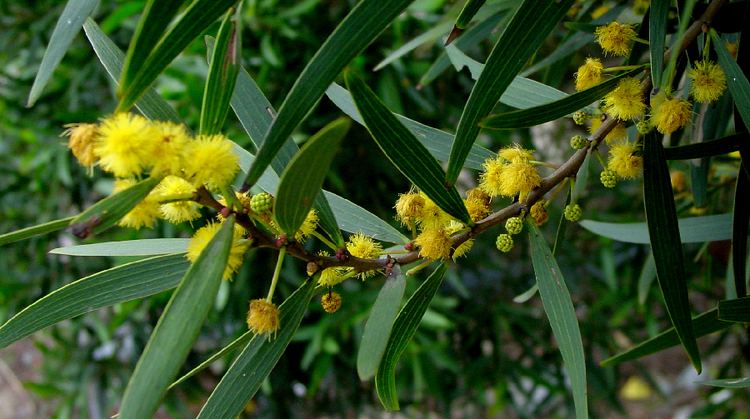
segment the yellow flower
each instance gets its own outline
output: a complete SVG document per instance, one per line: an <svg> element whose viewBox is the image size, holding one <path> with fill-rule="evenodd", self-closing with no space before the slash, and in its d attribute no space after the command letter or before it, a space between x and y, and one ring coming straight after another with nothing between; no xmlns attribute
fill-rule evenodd
<svg viewBox="0 0 750 419"><path fill-rule="evenodd" d="M132 209L122 218L118 222L118 226L138 229L144 227L151 228L153 227L159 215L159 204L153 192L148 195ZM119 179L115 181L113 194L121 191L133 186L136 182L130 179Z"/></svg>
<svg viewBox="0 0 750 419"><path fill-rule="evenodd" d="M318 225L319 219L316 210L310 209L305 219L302 224L298 230L295 234L295 240L301 243L314 232Z"/></svg>
<svg viewBox="0 0 750 419"><path fill-rule="evenodd" d="M467 197L464 202L468 213L469 213L471 220L475 222L485 218L491 211L489 195L483 190L479 188L475 188L468 191Z"/></svg>
<svg viewBox="0 0 750 419"><path fill-rule="evenodd" d="M524 149L519 145L514 143L512 146L505 147L498 152L498 156L503 162L508 163L527 162L533 159L533 151Z"/></svg>
<svg viewBox="0 0 750 419"><path fill-rule="evenodd" d="M480 176L480 180L479 187L491 197L501 196L500 192L505 164L497 158L489 158L483 162L483 170Z"/></svg>
<svg viewBox="0 0 750 419"><path fill-rule="evenodd" d="M128 177L140 175L149 165L152 160L154 145L154 130L152 124L143 117L127 113L118 113L103 120L99 128L99 138L94 150L99 157L99 162L102 169L113 174L118 177Z"/></svg>
<svg viewBox="0 0 750 419"><path fill-rule="evenodd" d="M424 199L424 203L421 214L417 220L423 229L442 225L448 222L452 217L446 213L425 194L421 191L419 194Z"/></svg>
<svg viewBox="0 0 750 419"><path fill-rule="evenodd" d="M177 124L170 122L156 122L154 126L155 135L154 148L150 161L152 167L152 173L159 176L172 175L180 175L183 164L183 152L190 139L188 132L183 125Z"/></svg>
<svg viewBox="0 0 750 419"><path fill-rule="evenodd" d="M687 188L687 177L683 171L678 170L674 170L670 172L671 186L675 192L684 192Z"/></svg>
<svg viewBox="0 0 750 419"><path fill-rule="evenodd" d="M381 244L376 242L370 237L366 236L362 233L357 233L350 237L346 245L347 251L353 256L364 259L377 259L383 250ZM363 280L374 275L376 271L373 270L369 271L361 272L357 275Z"/></svg>
<svg viewBox="0 0 750 419"><path fill-rule="evenodd" d="M420 218L425 205L425 198L417 192L410 192L405 194L400 194L395 204L396 214L396 218L404 225L408 225L412 224Z"/></svg>
<svg viewBox="0 0 750 419"><path fill-rule="evenodd" d="M703 103L709 103L718 100L723 94L727 87L725 74L719 65L707 60L697 61L694 67L688 72L688 76L692 79L692 83L690 93L693 98L698 102Z"/></svg>
<svg viewBox="0 0 750 419"><path fill-rule="evenodd" d="M655 126L658 131L663 134L669 134L686 125L690 120L692 113L692 106L689 101L676 98L671 98L660 102L658 105L652 107L651 123Z"/></svg>
<svg viewBox="0 0 750 419"><path fill-rule="evenodd" d="M235 228L233 232L233 240L225 269L223 273L223 279L228 280L241 267L245 253L251 244L250 240L244 240L242 236L242 229ZM198 230L191 239L188 246L187 257L190 261L194 263L211 240L221 227L221 223L216 223L210 222Z"/></svg>
<svg viewBox="0 0 750 419"><path fill-rule="evenodd" d="M530 211L530 215L537 225L540 226L547 222L549 217L548 213L546 209L546 201L542 199L538 201L531 207Z"/></svg>
<svg viewBox="0 0 750 419"><path fill-rule="evenodd" d="M330 291L321 296L321 305L326 313L333 313L339 310L340 306L341 308L342 300L341 296L336 292Z"/></svg>
<svg viewBox="0 0 750 419"><path fill-rule="evenodd" d="M161 204L159 208L162 218L170 222L175 224L187 221L191 221L200 217L199 205L191 200L182 198L183 200ZM185 197L193 194L196 190L194 186L189 182L179 177L170 175L164 178L154 190L154 193L160 201L175 199L175 197Z"/></svg>
<svg viewBox="0 0 750 419"><path fill-rule="evenodd" d="M94 149L98 135L98 129L96 124L75 123L66 125L66 129L62 135L69 136L69 141L68 146L75 157L82 166L91 168L96 163L98 159Z"/></svg>
<svg viewBox="0 0 750 419"><path fill-rule="evenodd" d="M185 174L187 179L197 186L205 185L209 190L218 191L231 183L239 169L239 158L233 151L232 142L222 135L213 135L211 136L200 136L195 140L187 143L185 151Z"/></svg>
<svg viewBox="0 0 750 419"><path fill-rule="evenodd" d="M258 335L269 334L278 330L280 326L279 314L279 310L276 305L263 299L256 299L250 301L249 309L247 317L247 324L249 329Z"/></svg>
<svg viewBox="0 0 750 419"><path fill-rule="evenodd" d="M603 98L604 110L609 116L623 120L629 120L643 115L646 108L639 81L634 78L625 78L620 81L615 89L609 93Z"/></svg>
<svg viewBox="0 0 750 419"><path fill-rule="evenodd" d="M605 142L609 144L613 142L623 140L627 140L628 136L627 131L623 123L618 123L604 138ZM591 125L589 129L590 134L594 134L598 130L602 123L601 119L593 118L591 121Z"/></svg>
<svg viewBox="0 0 750 419"><path fill-rule="evenodd" d="M467 254L471 249L473 247L474 241L473 239L469 239L460 244L453 252L452 258L454 261L463 256ZM449 237L456 233L465 228L465 225L460 222L453 220L451 220L445 228L446 232L449 236Z"/></svg>
<svg viewBox="0 0 750 419"><path fill-rule="evenodd" d="M519 200L523 202L528 193L541 184L541 177L536 169L532 164L523 162L507 164L504 172L500 190L500 194L507 197L511 197L519 194Z"/></svg>
<svg viewBox="0 0 750 419"><path fill-rule="evenodd" d="M600 83L602 80L602 74L604 67L602 63L599 59L589 57L582 66L580 66L575 74L575 87L577 91L585 90Z"/></svg>
<svg viewBox="0 0 750 419"><path fill-rule="evenodd" d="M451 245L450 236L444 228L431 228L425 230L418 235L414 242L419 248L419 255L433 260L448 259L450 252Z"/></svg>
<svg viewBox="0 0 750 419"><path fill-rule="evenodd" d="M641 156L637 155L637 149L635 144L631 142L626 142L613 145L609 151L608 163L607 165L608 169L614 171L620 178L631 179L638 177L641 173L643 161Z"/></svg>
<svg viewBox="0 0 750 419"><path fill-rule="evenodd" d="M331 287L336 285L344 281L347 277L348 270L345 268L335 267L331 267L323 270L318 280L318 285L321 286Z"/></svg>
<svg viewBox="0 0 750 419"><path fill-rule="evenodd" d="M516 146L502 149L497 157L488 159L483 164L483 172L480 176L480 186L490 197L501 196L512 197L518 194L522 202L530 191L539 186L541 182L541 177L531 162L532 152Z"/></svg>
<svg viewBox="0 0 750 419"><path fill-rule="evenodd" d="M595 31L596 41L601 47L605 53L617 56L626 56L630 51L630 46L631 42L636 36L636 32L631 25L621 24L615 21L607 25L597 27Z"/></svg>

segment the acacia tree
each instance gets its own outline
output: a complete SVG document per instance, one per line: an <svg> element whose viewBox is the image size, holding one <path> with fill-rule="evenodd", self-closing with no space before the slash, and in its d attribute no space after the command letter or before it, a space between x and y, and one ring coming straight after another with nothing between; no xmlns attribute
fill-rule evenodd
<svg viewBox="0 0 750 419"><path fill-rule="evenodd" d="M78 215L2 235L0 245L67 228L83 240L115 226L138 229L152 227L158 218L177 224L199 219L208 208L212 219L188 241L173 238L88 244L86 254L151 256L77 280L43 297L0 327L0 348L52 324L100 308L175 288L137 364L121 402L119 417L151 417L169 389L233 349L242 349L201 410L199 417L236 417L284 353L316 293L325 311L335 313L343 302L335 287L348 279L383 282L368 319L356 359L360 379L372 380L385 410L399 409L395 378L397 364L440 285L448 265L458 265L480 234L495 234L497 250L508 253L526 230L539 293L567 372L577 417L588 417L585 352L571 295L542 230L555 197L568 195L563 212L565 221L577 222L582 218L581 196L589 185L588 167L601 162L600 184L614 189L621 180L642 182L646 223L634 227L586 220L581 225L599 234L631 242L650 243L656 275L673 328L602 363L609 366L680 344L698 372L702 366L696 338L749 320L746 273L748 213L742 197L748 187L748 173L742 160L750 117L750 86L746 77L747 47L740 17L748 2L653 2L638 25L622 23L606 16L591 22L592 2L525 0L508 4L467 0L446 40L446 53L455 65L468 67L476 80L453 135L392 113L356 72L346 68L411 2L407 0L363 0L355 5L302 71L276 113L242 65L239 4L236 0L148 1L126 52L121 52L89 17L97 1L69 0L53 36L29 98L34 102L81 26L100 61L117 86L118 107L95 123L74 123L68 126L69 148L82 165L116 178L114 192ZM403 231L347 200L321 189L335 153L345 141L352 120L365 126L388 159L414 186L400 195L393 208ZM266 295L249 302L247 332L182 378L177 376L212 306L222 280L231 280L247 253L259 248L277 249L279 258ZM732 216L701 215L708 204L695 198L697 217L678 219L673 190L681 191L680 178L669 174L669 160L702 159L737 151L740 156L732 165L737 182ZM174 110L150 86L178 54L219 19L220 27L208 43L209 64L198 128L184 125ZM732 239L734 290L712 310L692 318L681 243L728 239ZM504 130L528 127L567 117L590 130L588 135L571 135L569 156L562 162L538 162L533 151L511 144L494 153L476 143L481 129ZM601 47L602 57L588 57L575 74L575 93L568 94L520 76L548 65L584 43L594 41ZM507 8L502 31L483 65L460 51L462 36L489 19L481 10ZM329 123L299 147L289 137L325 94L346 116ZM293 258L310 278L279 305L274 296L283 263ZM235 113L258 152L253 155L222 134L230 108ZM567 26L578 33L545 58L533 55L567 15ZM460 171L478 172L478 187L465 190L455 186ZM748 379L716 378L712 386L747 386ZM419 289L402 304L406 281L420 281ZM75 245L57 252L76 255L82 248ZM498 101L515 109L494 114Z"/></svg>

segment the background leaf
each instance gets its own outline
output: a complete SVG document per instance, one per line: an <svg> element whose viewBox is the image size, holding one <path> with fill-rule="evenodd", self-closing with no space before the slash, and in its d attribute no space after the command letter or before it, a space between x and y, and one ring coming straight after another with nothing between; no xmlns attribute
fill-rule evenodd
<svg viewBox="0 0 750 419"><path fill-rule="evenodd" d="M586 371L584 350L575 310L563 276L546 241L535 223L527 223L531 248L531 257L542 302L570 378L577 418L588 418Z"/></svg>
<svg viewBox="0 0 750 419"><path fill-rule="evenodd" d="M696 217L689 217L678 219L680 242L685 243L698 243L712 241L728 240L732 238L732 214L719 214ZM642 222L630 223L610 223L591 220L583 220L578 223L586 229L598 235L622 242L644 244L650 243L649 232L647 224Z"/></svg>
<svg viewBox="0 0 750 419"><path fill-rule="evenodd" d="M219 230L206 246L184 276L171 298L152 333L129 381L120 408L119 419L135 419L151 417L156 411L164 394L185 360L215 299L227 261L233 238L234 217L230 216L223 223Z"/></svg>
<svg viewBox="0 0 750 419"><path fill-rule="evenodd" d="M469 24L472 19L484 4L486 0L467 0L456 21L455 27L461 29L465 29Z"/></svg>
<svg viewBox="0 0 750 419"><path fill-rule="evenodd" d="M383 356L405 291L406 279L397 264L384 282L372 307L367 321L365 325L357 356L357 370L360 380L365 381L375 376Z"/></svg>
<svg viewBox="0 0 750 419"><path fill-rule="evenodd" d="M650 4L648 21L649 23L649 49L651 69L652 86L667 87L662 85L663 65L663 60L665 48L665 38L667 30L667 24L670 2L664 1L656 1Z"/></svg>
<svg viewBox="0 0 750 419"><path fill-rule="evenodd" d="M180 238L163 238L159 239L145 239L121 241L116 241L61 247L53 249L49 253L54 254L74 256L147 256L180 253L186 253L190 239Z"/></svg>
<svg viewBox="0 0 750 419"><path fill-rule="evenodd" d="M348 200L325 190L324 195L329 202L334 213L339 226L342 230L353 233L360 232L377 240L392 243L407 243L409 240L395 228L380 218L371 213Z"/></svg>
<svg viewBox="0 0 750 419"><path fill-rule="evenodd" d="M667 160L680 160L695 159L726 154L739 150L741 145L746 143L750 138L747 133L740 133L718 139L697 143L671 147L667 147L664 149Z"/></svg>
<svg viewBox="0 0 750 419"><path fill-rule="evenodd" d="M710 386L726 388L745 388L750 387L750 377L745 377L743 378L721 379L701 381L698 381L695 383Z"/></svg>
<svg viewBox="0 0 750 419"><path fill-rule="evenodd" d="M178 284L189 264L183 255L168 255L155 257L125 264L82 278L53 291L24 309L0 327L0 349L33 333L63 320L69 319L94 310L123 302L145 297L173 288Z"/></svg>
<svg viewBox="0 0 750 419"><path fill-rule="evenodd" d="M199 372L206 368L214 362L226 356L235 350L245 346L247 343L255 334L249 330L215 353L175 381L169 386L169 390L197 374Z"/></svg>
<svg viewBox="0 0 750 419"><path fill-rule="evenodd" d="M726 75L727 86L735 103L736 108L740 115L742 120L746 126L750 126L750 83L747 77L732 56L727 50L723 40L718 35L715 30L711 29L710 33L713 47L717 54L719 63Z"/></svg>
<svg viewBox="0 0 750 419"><path fill-rule="evenodd" d="M68 226L75 217L69 217L51 221L37 225L6 233L0 235L0 246L19 241L36 236L43 235L63 229Z"/></svg>
<svg viewBox="0 0 750 419"><path fill-rule="evenodd" d="M746 274L746 266L748 231L750 227L750 203L747 198L750 194L750 181L744 173L744 161L740 166L737 177L734 200L734 206L732 218L732 267L734 274L734 280L736 295L743 298L747 293Z"/></svg>
<svg viewBox="0 0 750 419"><path fill-rule="evenodd" d="M750 297L743 297L735 299L720 301L718 307L718 318L724 321L744 323L750 323Z"/></svg>
<svg viewBox="0 0 750 419"><path fill-rule="evenodd" d="M201 110L199 134L211 135L221 132L228 112L239 70L240 62L241 40L239 24L239 16L235 15L234 11L230 9L225 16L219 29L214 47L211 55Z"/></svg>

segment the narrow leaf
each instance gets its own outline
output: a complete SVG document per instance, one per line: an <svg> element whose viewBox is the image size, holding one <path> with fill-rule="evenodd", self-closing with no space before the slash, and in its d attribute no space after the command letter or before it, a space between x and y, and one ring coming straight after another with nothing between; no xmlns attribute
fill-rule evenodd
<svg viewBox="0 0 750 419"><path fill-rule="evenodd" d="M488 57L484 70L474 86L460 119L452 149L447 171L446 182L449 186L454 184L464 163L469 151L479 132L478 121L489 113L513 79L528 59L537 49L573 4L573 0L562 0L555 2L540 2L536 0L524 0L519 6Z"/></svg>
<svg viewBox="0 0 750 419"><path fill-rule="evenodd" d="M373 71L378 71L385 67L394 61L412 51L418 47L425 44L436 40L443 35L451 30L452 23L450 21L446 21L440 23L411 40L405 43L397 49L392 52L387 56L373 68Z"/></svg>
<svg viewBox="0 0 750 419"><path fill-rule="evenodd" d="M710 32L713 47L717 54L719 63L726 75L727 86L734 100L737 110L746 126L750 127L750 83L747 77L738 64L727 50L723 40L718 35L713 28Z"/></svg>
<svg viewBox="0 0 750 419"><path fill-rule="evenodd" d="M406 243L410 240L385 221L359 206L346 199L325 190L324 195L329 202L339 226L342 230L353 233L360 232L377 240L392 243Z"/></svg>
<svg viewBox="0 0 750 419"><path fill-rule="evenodd" d="M155 257L125 264L83 278L66 285L48 294L24 309L0 327L0 349L50 325L104 307L152 295L175 287L187 269L189 264L183 255L168 255Z"/></svg>
<svg viewBox="0 0 750 419"><path fill-rule="evenodd" d="M665 40L667 29L668 14L671 1L655 1L651 3L649 10L649 44L651 71L653 86L662 86L663 64L663 59L665 47Z"/></svg>
<svg viewBox="0 0 750 419"><path fill-rule="evenodd" d="M750 387L750 377L745 377L743 378L721 379L701 381L698 381L695 383L710 386L726 388L746 388Z"/></svg>
<svg viewBox="0 0 750 419"><path fill-rule="evenodd" d="M718 318L723 321L745 323L750 323L750 297L744 297L735 299L720 301L718 307Z"/></svg>
<svg viewBox="0 0 750 419"><path fill-rule="evenodd" d="M399 406L395 382L395 371L400 357L413 337L429 305L442 283L443 277L447 268L442 263L419 287L415 293L411 296L399 313L394 322L389 339L375 377L375 384L379 399L384 408L389 411L399 410Z"/></svg>
<svg viewBox="0 0 750 419"><path fill-rule="evenodd" d="M27 106L33 106L41 94L44 88L62 59L73 40L80 30L82 25L86 19L93 11L98 4L98 0L68 0L64 9L54 28L48 45L30 91Z"/></svg>
<svg viewBox="0 0 750 419"><path fill-rule="evenodd" d="M341 142L351 126L350 120L346 118L340 118L328 124L310 138L289 164L282 174L274 207L274 217L279 226L288 236L292 237L302 224L314 202L315 198L321 190L323 182Z"/></svg>
<svg viewBox="0 0 750 419"><path fill-rule="evenodd" d="M623 78L632 76L642 70L636 69L617 76L590 88L565 97L556 101L526 109L490 115L480 122L481 127L491 129L508 129L534 126L560 118L578 110L598 100L615 88L618 82Z"/></svg>
<svg viewBox="0 0 750 419"><path fill-rule="evenodd" d="M644 305L648 296L652 284L656 276L656 268L653 253L649 252L647 259L644 263L638 279L637 287L638 301L640 305Z"/></svg>
<svg viewBox="0 0 750 419"><path fill-rule="evenodd" d="M657 278L663 294L667 311L683 346L697 371L701 372L701 361L691 320L685 269L679 230L669 172L660 136L652 133L645 137L643 154L644 158L644 198L646 217L657 274Z"/></svg>
<svg viewBox="0 0 750 419"><path fill-rule="evenodd" d="M681 160L696 159L727 154L739 150L742 145L750 141L750 136L746 133L740 133L717 139L679 146L664 148L667 160Z"/></svg>
<svg viewBox="0 0 750 419"><path fill-rule="evenodd" d="M278 361L289 344L299 325L315 290L315 279L310 279L304 283L279 307L280 313L280 328L273 339L269 339L265 336L254 336L248 343L229 368L206 402L198 415L198 419L220 419L237 417L244 408L247 403L254 395Z"/></svg>
<svg viewBox="0 0 750 419"><path fill-rule="evenodd" d="M746 276L746 263L748 244L748 231L750 227L750 200L747 199L750 194L750 181L744 173L746 164L742 161L737 177L734 201L734 206L732 220L732 265L736 295L743 298L747 293Z"/></svg>
<svg viewBox="0 0 750 419"><path fill-rule="evenodd" d="M127 111L142 95L151 85L156 78L187 45L224 13L234 4L237 0L195 0L176 21L159 41L143 64L136 71L128 85L121 85L119 91L122 92L118 106L116 111Z"/></svg>
<svg viewBox="0 0 750 419"><path fill-rule="evenodd" d="M120 419L136 419L152 417L158 408L164 394L185 360L211 307L219 288L232 242L234 216L229 216L186 273L171 298L152 333L131 377L124 394L119 414Z"/></svg>
<svg viewBox="0 0 750 419"><path fill-rule="evenodd" d="M472 19L484 4L486 0L467 0L456 21L455 27L461 29L466 29L466 28Z"/></svg>
<svg viewBox="0 0 750 419"><path fill-rule="evenodd" d="M148 178L126 189L116 193L101 200L87 209L71 221L71 227L74 234L80 238L86 238L92 233L97 234L114 225L150 193L153 188L159 183L160 179L154 178Z"/></svg>
<svg viewBox="0 0 750 419"><path fill-rule="evenodd" d="M46 234L60 230L68 226L75 217L68 217L66 218L51 221L41 224L6 233L0 235L0 246L33 237Z"/></svg>
<svg viewBox="0 0 750 419"><path fill-rule="evenodd" d="M190 239L174 238L176 239L164 238L162 239L146 239L122 241L117 241L62 247L53 249L48 253L73 256L147 256L180 253L186 253Z"/></svg>
<svg viewBox="0 0 750 419"><path fill-rule="evenodd" d="M269 130L245 181L246 185L253 185L271 162L273 158L296 127L319 99L345 66L369 44L410 4L412 0L361 0L351 11L328 38L302 72L284 101L275 120Z"/></svg>
<svg viewBox="0 0 750 419"><path fill-rule="evenodd" d="M680 239L680 243L700 243L710 241L728 240L732 238L732 214L727 214L683 218L678 220ZM583 220L578 223L593 233L622 242L644 244L650 243L649 231L646 223L641 222L631 223L610 223L591 220Z"/></svg>
<svg viewBox="0 0 750 419"><path fill-rule="evenodd" d="M444 173L438 162L431 156L427 150L385 106L361 79L348 73L345 80L349 89L370 133L386 156L407 178L439 206L444 211L467 224L472 224L468 213L455 187L446 188L443 183Z"/></svg>
<svg viewBox="0 0 750 419"><path fill-rule="evenodd" d="M230 107L230 103L239 70L240 62L241 40L238 20L238 16L231 10L226 13L219 30L211 56L201 109L199 133L209 135L219 133L223 126Z"/></svg>
<svg viewBox="0 0 750 419"><path fill-rule="evenodd" d="M577 418L588 418L586 374L586 366L583 345L574 307L563 276L546 241L537 227L534 223L527 223L531 247L531 255L539 291L543 306L557 342L570 379Z"/></svg>
<svg viewBox="0 0 750 419"><path fill-rule="evenodd" d="M169 390L182 383L196 374L206 368L214 362L226 356L231 352L245 346L253 336L253 332L248 330L230 343L217 352L212 355L204 361L171 384L168 389Z"/></svg>
<svg viewBox="0 0 750 419"><path fill-rule="evenodd" d="M673 326L658 335L641 343L630 349L607 359L601 362L601 367L607 367L617 365L624 362L640 358L680 344L678 336ZM719 310L713 309L693 318L692 323L696 336L701 337L729 327L732 323L719 320L717 315Z"/></svg>
<svg viewBox="0 0 750 419"><path fill-rule="evenodd" d="M404 293L406 284L406 279L397 264L391 273L386 279L371 310L367 321L365 325L357 357L357 370L360 380L365 381L375 376L389 340L395 319L398 313Z"/></svg>

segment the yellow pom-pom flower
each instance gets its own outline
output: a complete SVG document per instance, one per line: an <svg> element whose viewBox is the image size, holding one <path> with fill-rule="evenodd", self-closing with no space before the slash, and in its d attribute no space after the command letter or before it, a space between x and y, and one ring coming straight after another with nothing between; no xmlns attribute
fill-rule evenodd
<svg viewBox="0 0 750 419"><path fill-rule="evenodd" d="M511 146L505 147L498 152L498 158L506 163L510 163L527 162L533 159L533 153L531 150L523 149L519 144L514 144Z"/></svg>
<svg viewBox="0 0 750 419"><path fill-rule="evenodd" d="M610 148L607 167L619 177L625 179L632 179L637 177L641 174L643 162L642 157L638 153L636 145L631 142L622 142L614 145Z"/></svg>
<svg viewBox="0 0 750 419"><path fill-rule="evenodd" d="M630 51L630 46L632 41L636 36L636 32L631 25L621 24L615 21L607 25L597 27L595 31L596 42L600 45L603 51L607 54L618 56L626 56Z"/></svg>
<svg viewBox="0 0 750 419"><path fill-rule="evenodd" d="M319 222L319 218L315 209L310 209L305 219L302 224L298 230L295 234L295 240L301 243L314 232L317 227Z"/></svg>
<svg viewBox="0 0 750 419"><path fill-rule="evenodd" d="M692 81L690 92L691 96L698 102L703 103L708 103L713 102L719 99L727 88L726 77L720 66L708 60L703 60L696 63L692 69L687 73Z"/></svg>
<svg viewBox="0 0 750 419"><path fill-rule="evenodd" d="M471 249L473 247L474 241L473 239L469 239L460 244L453 252L452 258L454 261L461 257L466 255ZM447 234L451 236L465 228L465 225L455 220L451 220L445 228Z"/></svg>
<svg viewBox="0 0 750 419"><path fill-rule="evenodd" d="M419 248L419 255L433 260L448 259L451 247L450 236L444 228L431 228L423 231L418 235L414 242Z"/></svg>
<svg viewBox="0 0 750 419"><path fill-rule="evenodd" d="M327 268L322 271L318 280L318 285L321 286L331 287L338 284L349 278L345 275L349 272L346 268L334 267L330 267L332 268Z"/></svg>
<svg viewBox="0 0 750 419"><path fill-rule="evenodd" d="M172 223L178 223L195 220L200 217L199 206L188 198L197 191L194 186L189 182L179 177L170 175L164 178L154 190L154 193L160 201L176 199L182 199L178 201L163 203L159 208L162 218Z"/></svg>
<svg viewBox="0 0 750 419"><path fill-rule="evenodd" d="M75 157L82 166L90 168L97 162L98 158L94 150L98 136L98 129L96 124L91 124L82 123L78 124L70 124L66 125L66 129L62 135L69 136L69 141L68 146Z"/></svg>
<svg viewBox="0 0 750 419"><path fill-rule="evenodd" d="M276 305L263 299L257 299L250 301L247 319L248 328L254 333L258 335L270 334L275 332L280 328L279 311Z"/></svg>
<svg viewBox="0 0 750 419"><path fill-rule="evenodd" d="M625 127L623 123L618 123L604 138L605 142L609 144L615 142L628 139L627 129ZM599 129L602 124L602 120L594 117L591 121L591 125L589 131L592 135Z"/></svg>
<svg viewBox="0 0 750 419"><path fill-rule="evenodd" d="M620 81L615 89L609 93L603 98L604 110L609 116L622 120L630 120L639 117L643 115L646 107L643 95L639 81L634 78L625 78Z"/></svg>
<svg viewBox="0 0 750 419"><path fill-rule="evenodd" d="M471 220L475 222L484 218L491 213L490 201L490 197L485 191L480 188L473 188L467 192L467 197L464 202L468 213L469 213Z"/></svg>
<svg viewBox="0 0 750 419"><path fill-rule="evenodd" d="M155 134L153 126L149 121L140 116L127 113L118 113L107 118L102 121L99 128L99 137L94 150L99 159L100 166L103 170L113 174L118 177L130 177L139 175L149 167L153 155Z"/></svg>
<svg viewBox="0 0 750 419"><path fill-rule="evenodd" d="M367 236L362 233L357 233L350 237L346 245L347 251L353 256L365 259L374 259L378 258L383 250L382 245L376 242L370 237ZM370 271L360 272L357 276L364 280L365 279L374 275L376 271L372 270Z"/></svg>
<svg viewBox="0 0 750 419"><path fill-rule="evenodd" d="M209 190L218 191L231 183L239 169L239 158L233 151L232 142L222 135L200 136L195 140L188 142L185 151L185 177L197 186L205 185Z"/></svg>
<svg viewBox="0 0 750 419"><path fill-rule="evenodd" d="M683 127L690 121L692 113L692 106L690 102L686 100L676 98L672 98L661 101L652 107L651 123L655 126L658 131L663 134L670 134L678 129Z"/></svg>
<svg viewBox="0 0 750 419"><path fill-rule="evenodd" d="M149 228L153 227L159 215L159 203L153 191L141 201L122 218L118 222L118 226L139 229L143 227ZM135 180L128 179L119 179L115 181L113 193L117 193L130 187L136 184Z"/></svg>
<svg viewBox="0 0 750 419"><path fill-rule="evenodd" d="M602 75L604 67L600 59L593 58L587 58L584 64L580 66L575 74L575 87L577 91L582 91L598 84L602 81Z"/></svg>
<svg viewBox="0 0 750 419"><path fill-rule="evenodd" d="M333 313L339 310L340 306L341 308L342 300L340 294L332 291L327 292L329 293L324 294L321 298L321 305L326 313Z"/></svg>
<svg viewBox="0 0 750 419"><path fill-rule="evenodd" d="M190 140L190 136L183 125L170 122L159 122L154 125L155 138L153 152L150 157L150 165L153 167L151 171L153 175L161 176L172 175L180 175L184 162L183 153L186 146Z"/></svg>
<svg viewBox="0 0 750 419"><path fill-rule="evenodd" d="M529 192L541 185L541 178L535 166L529 163L522 162L508 164L504 171L503 178L501 183L500 194L507 197L511 197L519 194L519 199L522 203Z"/></svg>
<svg viewBox="0 0 750 419"><path fill-rule="evenodd" d="M421 191L420 194L424 201L421 214L417 219L422 229L431 228L442 225L450 221L452 217L446 213L425 194Z"/></svg>
<svg viewBox="0 0 750 419"><path fill-rule="evenodd" d="M505 165L502 161L496 158L491 158L483 161L483 170L480 176L480 180L479 187L491 197L500 196L501 187Z"/></svg>
<svg viewBox="0 0 750 419"><path fill-rule="evenodd" d="M243 239L242 234L242 229L235 228L233 232L233 240L225 269L223 273L223 279L228 280L242 266L244 255L251 244L250 240ZM221 227L221 223L210 223L198 230L191 239L188 246L187 259L194 263L211 240Z"/></svg>
<svg viewBox="0 0 750 419"><path fill-rule="evenodd" d="M518 194L522 202L530 191L539 186L541 182L541 177L531 162L533 156L531 150L524 150L518 146L506 147L499 152L497 157L486 160L483 164L484 171L480 176L480 188L486 192L490 197L501 196L511 197Z"/></svg>
<svg viewBox="0 0 750 419"><path fill-rule="evenodd" d="M423 196L415 192L410 192L405 194L400 194L395 204L396 214L396 218L404 225L410 225L416 222L422 214L425 204L425 200Z"/></svg>
<svg viewBox="0 0 750 419"><path fill-rule="evenodd" d="M538 226L542 225L548 221L549 217L548 213L546 209L546 200L539 200L531 207L530 212L531 217Z"/></svg>

